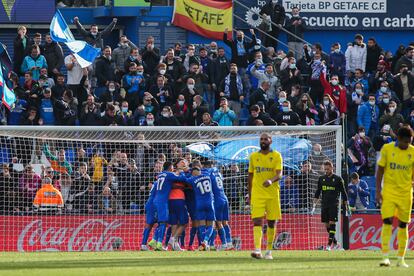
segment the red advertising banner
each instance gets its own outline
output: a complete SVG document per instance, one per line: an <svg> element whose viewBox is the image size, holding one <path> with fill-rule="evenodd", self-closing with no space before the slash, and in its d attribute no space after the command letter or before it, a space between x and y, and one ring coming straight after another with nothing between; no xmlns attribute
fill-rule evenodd
<svg viewBox="0 0 414 276"><path fill-rule="evenodd" d="M350 222L350 250L379 250L381 247L381 240L382 220L380 215L355 214L351 217ZM411 223L408 225L409 235L408 247L410 250L414 250L414 223ZM398 220L394 219L394 226L392 234L391 243L391 248L397 249L397 221ZM414 217L412 215L412 220Z"/></svg>
<svg viewBox="0 0 414 276"><path fill-rule="evenodd" d="M145 219L143 215L127 215L123 216L107 215L95 215L93 216L0 216L0 251L18 251L22 252L39 251L110 251L117 247L121 250L140 250L142 230L145 224ZM316 244L310 247L309 241L320 241L326 238L326 231L318 218L305 215L294 215L286 214L278 225L278 237L274 244L275 248L285 250L300 250L316 248ZM253 248L253 239L251 219L249 215L233 215L231 219L232 234L235 246L240 250L249 250ZM308 227L312 223L312 228Z"/></svg>

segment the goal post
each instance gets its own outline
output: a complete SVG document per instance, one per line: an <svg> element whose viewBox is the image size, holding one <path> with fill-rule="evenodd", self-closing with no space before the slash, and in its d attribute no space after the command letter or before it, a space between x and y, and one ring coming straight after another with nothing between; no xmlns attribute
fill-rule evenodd
<svg viewBox="0 0 414 276"><path fill-rule="evenodd" d="M281 250L315 250L326 244L326 230L320 220L319 212L311 217L310 211L318 177L322 172L322 162L328 158L334 163L337 175L341 174L341 126L206 127L122 127L2 126L0 130L0 184L1 188L0 201L0 251L86 251L139 250L145 221L145 205L151 187L165 160L173 162L181 157L189 160L212 161L222 174L225 191L229 200L230 222L233 244L239 250L253 250L253 235L250 214L247 183L249 154L259 149L259 137L262 132L269 132L273 140L272 148L281 152L284 162L283 178L280 182L281 200L283 218L277 225L277 237L273 248ZM46 178L51 178L53 187L60 191L63 201L63 206L35 204L34 200L46 200L36 195L39 189L48 188ZM323 151L316 155L312 149L318 143ZM185 233L185 246L189 243L189 225ZM214 244L220 245L218 237Z"/></svg>

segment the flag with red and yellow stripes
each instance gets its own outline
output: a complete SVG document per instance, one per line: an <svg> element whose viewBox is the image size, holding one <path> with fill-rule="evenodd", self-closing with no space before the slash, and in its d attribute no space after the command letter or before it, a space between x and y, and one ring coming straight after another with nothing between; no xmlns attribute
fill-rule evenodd
<svg viewBox="0 0 414 276"><path fill-rule="evenodd" d="M231 37L233 8L232 1L200 0L176 0L175 3L172 23L177 26L191 31L209 38L222 40L224 32L227 28L229 37Z"/></svg>

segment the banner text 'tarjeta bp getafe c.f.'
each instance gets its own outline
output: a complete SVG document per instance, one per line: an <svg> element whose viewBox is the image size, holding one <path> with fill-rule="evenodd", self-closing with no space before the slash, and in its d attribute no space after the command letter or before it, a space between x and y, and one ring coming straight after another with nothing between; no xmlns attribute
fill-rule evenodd
<svg viewBox="0 0 414 276"><path fill-rule="evenodd" d="M414 28L414 6L412 0L324 0L282 0L281 2L289 16L292 7L299 7L301 11L301 16L306 18L309 30L332 30L333 28L337 30L363 30L367 31L394 30L406 30ZM258 18L254 14L253 9L258 10L268 2L268 0L238 0L234 2L234 13L245 20L254 24ZM234 17L234 27L242 29L248 28L248 25ZM251 7L250 11L238 3L239 2L246 6Z"/></svg>

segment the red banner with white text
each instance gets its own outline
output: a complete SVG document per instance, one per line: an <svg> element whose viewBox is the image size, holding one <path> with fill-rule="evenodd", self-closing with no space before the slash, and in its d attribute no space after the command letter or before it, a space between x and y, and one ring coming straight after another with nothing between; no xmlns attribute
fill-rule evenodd
<svg viewBox="0 0 414 276"><path fill-rule="evenodd" d="M145 224L145 217L141 215L126 215L122 216L110 215L94 215L92 216L0 216L0 251L18 251L22 252L41 251L110 251L115 249L124 250L140 250L142 230ZM278 235L273 247L282 250L300 250L309 249L308 244L309 240L325 239L326 233L322 224L317 217L310 217L306 215L300 215L286 214L276 228ZM253 236L251 219L249 215L232 215L231 220L232 236L236 247L240 250L253 250ZM311 230L308 226L310 220L314 225ZM188 243L188 234L185 242Z"/></svg>
<svg viewBox="0 0 414 276"><path fill-rule="evenodd" d="M350 250L381 250L381 236L382 222L381 215L356 214L351 217L350 222ZM409 234L408 249L414 250L414 223L410 223L408 226ZM397 225L397 219L394 219L394 224L391 241L391 249L397 249L397 234L398 230ZM414 217L412 215L412 220Z"/></svg>

